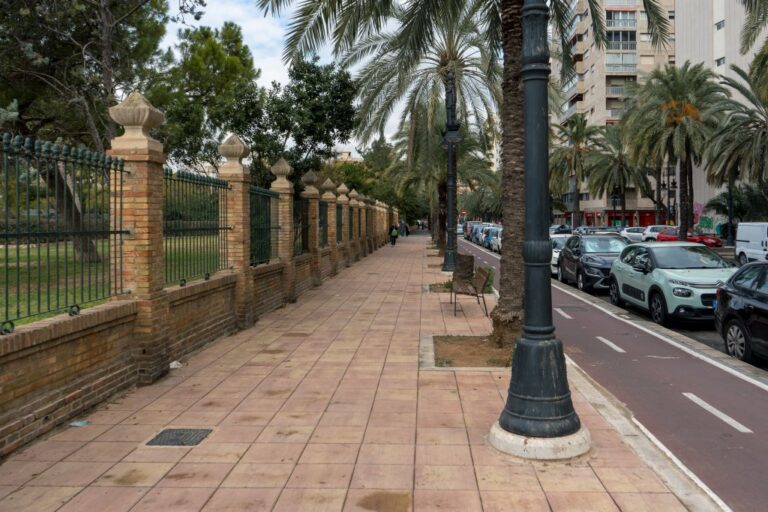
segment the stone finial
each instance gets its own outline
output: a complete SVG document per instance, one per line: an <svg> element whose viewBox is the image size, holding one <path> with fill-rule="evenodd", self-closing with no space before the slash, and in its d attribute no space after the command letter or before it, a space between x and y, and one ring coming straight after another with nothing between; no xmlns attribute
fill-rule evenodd
<svg viewBox="0 0 768 512"><path fill-rule="evenodd" d="M322 185L321 188L323 191L328 192L335 193L336 189L336 185L328 178Z"/></svg>
<svg viewBox="0 0 768 512"><path fill-rule="evenodd" d="M241 159L249 156L250 150L236 134L232 134L220 145L218 147L219 154L224 157L229 161L234 161L239 163Z"/></svg>
<svg viewBox="0 0 768 512"><path fill-rule="evenodd" d="M317 176L312 170L308 170L301 178L301 180L304 185L304 190L301 195L304 197L309 197L319 195L319 191L315 186L315 184L318 180Z"/></svg>
<svg viewBox="0 0 768 512"><path fill-rule="evenodd" d="M280 158L270 169L271 173L276 176L276 180L272 181L271 188L273 189L278 188L284 191L293 189L292 183L286 178L291 175L293 170L286 160L284 158Z"/></svg>
<svg viewBox="0 0 768 512"><path fill-rule="evenodd" d="M347 188L346 184L342 183L337 189L338 194L341 195L346 195L349 191L348 186Z"/></svg>
<svg viewBox="0 0 768 512"><path fill-rule="evenodd" d="M140 92L134 91L121 103L109 108L109 115L116 123L124 127L125 133L112 141L112 148L117 150L122 149L137 149L142 148L162 152L162 144L149 135L149 130L165 123L165 117L163 113L152 105Z"/></svg>
<svg viewBox="0 0 768 512"><path fill-rule="evenodd" d="M356 189L351 189L353 190L349 193L350 203L349 201L350 206L358 206L358 199L360 196Z"/></svg>

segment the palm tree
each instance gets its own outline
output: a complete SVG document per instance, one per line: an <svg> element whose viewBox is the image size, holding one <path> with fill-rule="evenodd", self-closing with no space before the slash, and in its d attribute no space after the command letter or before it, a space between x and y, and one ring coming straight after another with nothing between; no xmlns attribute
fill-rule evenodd
<svg viewBox="0 0 768 512"><path fill-rule="evenodd" d="M708 114L712 106L723 98L724 90L714 79L715 74L700 63L695 65L685 62L681 68L669 65L662 69L655 69L642 84L633 86L628 90L627 111L624 117L628 133L632 133L633 144L631 148L633 159L638 162L660 162L666 160L668 165L680 164L680 223L679 236L681 240L687 240L687 233L693 222L693 196L692 192L693 166L700 161L710 135L716 127L716 116Z"/></svg>
<svg viewBox="0 0 768 512"><path fill-rule="evenodd" d="M597 126L589 125L584 114L579 113L572 116L561 125L555 125L555 137L560 143L552 149L550 157L550 167L552 178L568 184L573 179L575 187L572 212L573 216L573 227L581 226L580 197L581 186L587 179L587 168L586 161L589 154L594 150L600 130Z"/></svg>
<svg viewBox="0 0 768 512"><path fill-rule="evenodd" d="M647 178L648 170L642 167L634 165L629 158L622 125L609 125L600 130L599 134L595 141L594 150L588 153L585 160L586 173L589 177L588 185L591 194L599 197L616 191L621 195L622 225L626 225L626 190L634 185L642 190L650 189Z"/></svg>

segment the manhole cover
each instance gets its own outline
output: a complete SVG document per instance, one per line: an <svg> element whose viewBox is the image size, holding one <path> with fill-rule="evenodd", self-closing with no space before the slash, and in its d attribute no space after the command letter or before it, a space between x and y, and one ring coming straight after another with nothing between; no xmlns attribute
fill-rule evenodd
<svg viewBox="0 0 768 512"><path fill-rule="evenodd" d="M211 433L213 429L165 429L146 444L152 446L193 446L197 445Z"/></svg>

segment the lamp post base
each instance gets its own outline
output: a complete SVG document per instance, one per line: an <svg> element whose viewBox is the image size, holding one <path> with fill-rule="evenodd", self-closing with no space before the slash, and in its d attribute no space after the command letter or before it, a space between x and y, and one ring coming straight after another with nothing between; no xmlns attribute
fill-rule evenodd
<svg viewBox="0 0 768 512"><path fill-rule="evenodd" d="M491 428L488 438L490 445L504 453L531 460L551 460L568 459L580 456L588 452L591 444L591 437L587 428L582 425L579 430L572 434L561 437L551 437L545 438L524 436L505 431L497 420Z"/></svg>

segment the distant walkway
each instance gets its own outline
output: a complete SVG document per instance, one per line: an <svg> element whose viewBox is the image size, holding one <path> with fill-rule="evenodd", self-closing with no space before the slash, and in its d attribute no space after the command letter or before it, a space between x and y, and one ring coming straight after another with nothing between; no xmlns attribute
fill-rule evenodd
<svg viewBox="0 0 768 512"><path fill-rule="evenodd" d="M89 416L87 426L71 427L37 443L0 466L0 512L93 511L291 511L337 510L574 511L684 511L679 501L578 391L573 394L577 409L592 433L595 447L588 456L566 463L532 464L497 453L483 440L503 406L509 371L419 370L419 339L430 334L474 334L490 332L490 322L470 299L462 301L463 312L454 318L447 294L424 293L424 284L448 280L439 270L439 259L426 256L427 237L410 236L382 249L299 298L297 302L262 317L255 327L212 344L155 385L137 389ZM213 428L211 435L196 447L151 447L146 445L162 428Z"/></svg>

